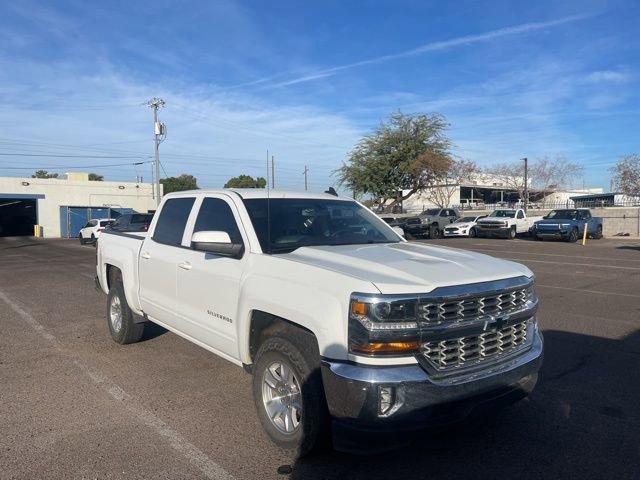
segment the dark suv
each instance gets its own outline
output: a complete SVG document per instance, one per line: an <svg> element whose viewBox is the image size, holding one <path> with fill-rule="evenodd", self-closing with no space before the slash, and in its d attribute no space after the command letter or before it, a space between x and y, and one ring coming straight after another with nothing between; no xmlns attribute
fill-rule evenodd
<svg viewBox="0 0 640 480"><path fill-rule="evenodd" d="M146 232L148 229L154 214L148 213L134 213L132 214L124 214L117 218L114 223L110 225L109 230L123 232Z"/></svg>

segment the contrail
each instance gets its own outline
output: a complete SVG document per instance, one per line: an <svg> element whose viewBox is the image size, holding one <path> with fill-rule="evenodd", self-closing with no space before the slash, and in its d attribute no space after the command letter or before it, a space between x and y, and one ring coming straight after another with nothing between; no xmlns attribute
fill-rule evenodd
<svg viewBox="0 0 640 480"><path fill-rule="evenodd" d="M318 70L296 78L268 85L268 87L282 87L297 84L331 76L341 71L367 65L380 63L396 59L420 55L429 52L443 50L458 46L469 45L511 35L526 33L582 20L593 16L593 14L580 14L549 21L528 23L503 28L479 34L463 36L447 40L428 43L412 49L392 54L385 55L348 64ZM258 81L253 84L262 83Z"/></svg>

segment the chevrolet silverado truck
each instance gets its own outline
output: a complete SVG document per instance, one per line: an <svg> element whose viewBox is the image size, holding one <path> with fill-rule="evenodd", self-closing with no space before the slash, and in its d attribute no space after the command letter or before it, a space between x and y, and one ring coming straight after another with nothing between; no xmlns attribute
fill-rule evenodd
<svg viewBox="0 0 640 480"><path fill-rule="evenodd" d="M477 237L485 237L498 236L510 239L514 239L517 234L526 233L530 232L535 222L543 218L541 216L529 217L523 209L502 209L496 210L487 216L479 220L476 225Z"/></svg>
<svg viewBox="0 0 640 480"><path fill-rule="evenodd" d="M593 217L589 209L558 209L550 212L540 220L534 223L532 233L537 240L552 239L558 239L570 242L575 242L584 235L585 228L587 229L587 233L591 238L598 239L602 238L602 219L599 217Z"/></svg>
<svg viewBox="0 0 640 480"><path fill-rule="evenodd" d="M472 252L408 242L359 202L329 194L280 192L261 189L175 192L165 196L147 231L134 234L106 230L97 247L96 285L107 295L106 308L107 325L113 340L121 345L141 340L147 322L153 322L243 368L252 375L252 391L258 417L269 438L279 447L303 455L332 439L336 450L376 452L407 443L415 432L442 425L524 398L536 386L544 346L535 316L538 305L532 272L524 265Z"/></svg>

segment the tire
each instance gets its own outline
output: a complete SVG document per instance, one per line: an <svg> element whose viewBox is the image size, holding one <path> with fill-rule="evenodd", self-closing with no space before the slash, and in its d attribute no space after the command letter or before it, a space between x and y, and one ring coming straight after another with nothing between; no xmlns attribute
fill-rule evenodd
<svg viewBox="0 0 640 480"><path fill-rule="evenodd" d="M577 242L578 238L578 230L575 226L571 231L567 239L567 240L569 243L573 243Z"/></svg>
<svg viewBox="0 0 640 480"><path fill-rule="evenodd" d="M510 228L507 234L507 238L510 240L512 240L516 238L516 227L514 226Z"/></svg>
<svg viewBox="0 0 640 480"><path fill-rule="evenodd" d="M433 223L432 228L430 228L430 238L436 239L441 238L441 232L438 225Z"/></svg>
<svg viewBox="0 0 640 480"><path fill-rule="evenodd" d="M127 302L124 292L122 282L118 279L112 283L107 299L107 320L108 326L112 339L117 343L122 345L137 342L143 337L145 323L135 323L133 314ZM119 311L119 323L118 320L118 309Z"/></svg>
<svg viewBox="0 0 640 480"><path fill-rule="evenodd" d="M320 371L320 357L315 338L310 334L301 330L288 330L288 340L277 336L266 339L258 350L254 367L252 385L253 395L258 416L265 431L274 444L298 457L303 457L327 441L329 429L329 418ZM289 406L278 403L274 405L275 414L268 411L267 403L277 402L278 394L290 402ZM282 396L282 391L278 391L267 383L269 378L279 387L290 394ZM287 369L292 373L294 381L282 381L286 375ZM285 419L288 415L291 419L288 424L292 431L287 431ZM284 373L277 365L286 366ZM283 408L284 416L277 412ZM276 398L268 400L275 392ZM294 408L297 402L300 408ZM290 392L297 392L297 397Z"/></svg>
<svg viewBox="0 0 640 480"><path fill-rule="evenodd" d="M602 225L598 225L597 230L596 228L596 233L592 235L592 238L595 239L602 239L603 237L602 229Z"/></svg>
<svg viewBox="0 0 640 480"><path fill-rule="evenodd" d="M469 231L469 235L467 235L471 238L473 238L477 237L477 233L475 227L472 227Z"/></svg>
<svg viewBox="0 0 640 480"><path fill-rule="evenodd" d="M90 240L91 243L95 245L96 241L96 238L94 234L92 234Z"/></svg>
<svg viewBox="0 0 640 480"><path fill-rule="evenodd" d="M544 241L544 237L538 236L540 235L535 235L535 240L540 241Z"/></svg>
<svg viewBox="0 0 640 480"><path fill-rule="evenodd" d="M79 233L79 236L78 236L80 244L83 245L85 245L86 242L83 237L81 233Z"/></svg>

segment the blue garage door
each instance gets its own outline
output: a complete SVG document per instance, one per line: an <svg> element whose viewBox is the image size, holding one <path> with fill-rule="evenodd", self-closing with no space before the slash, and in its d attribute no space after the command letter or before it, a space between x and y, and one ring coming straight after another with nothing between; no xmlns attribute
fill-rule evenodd
<svg viewBox="0 0 640 480"><path fill-rule="evenodd" d="M128 208L91 207L60 207L61 237L76 238L81 230L89 220L94 219L116 218L122 214L127 213L134 213L134 209Z"/></svg>

